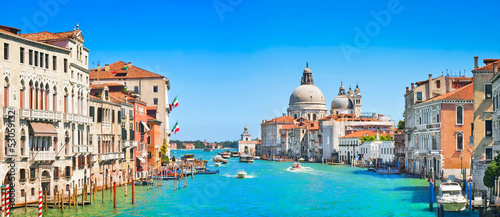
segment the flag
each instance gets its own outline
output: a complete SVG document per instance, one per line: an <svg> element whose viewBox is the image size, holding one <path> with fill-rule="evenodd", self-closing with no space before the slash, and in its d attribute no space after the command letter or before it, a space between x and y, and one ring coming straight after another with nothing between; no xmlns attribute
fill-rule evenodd
<svg viewBox="0 0 500 217"><path fill-rule="evenodd" d="M173 108L172 105L173 104L169 104L169 109L171 112Z"/></svg>
<svg viewBox="0 0 500 217"><path fill-rule="evenodd" d="M174 133L175 134L180 130L178 124L178 123L177 121L172 130Z"/></svg>
<svg viewBox="0 0 500 217"><path fill-rule="evenodd" d="M172 108L174 108L178 106L178 100L176 96L174 100L172 103Z"/></svg>

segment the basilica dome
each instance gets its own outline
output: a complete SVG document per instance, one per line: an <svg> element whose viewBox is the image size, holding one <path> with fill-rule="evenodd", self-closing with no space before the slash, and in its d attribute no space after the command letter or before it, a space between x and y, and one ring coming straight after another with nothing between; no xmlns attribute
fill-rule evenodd
<svg viewBox="0 0 500 217"><path fill-rule="evenodd" d="M339 96L335 97L331 104L331 109L352 109L354 108L352 100L347 97L349 96L343 95L337 95Z"/></svg>
<svg viewBox="0 0 500 217"><path fill-rule="evenodd" d="M325 101L324 96L320 89L314 85L310 84L304 84L306 85L301 85L294 90L290 97L289 105L303 103L325 104Z"/></svg>

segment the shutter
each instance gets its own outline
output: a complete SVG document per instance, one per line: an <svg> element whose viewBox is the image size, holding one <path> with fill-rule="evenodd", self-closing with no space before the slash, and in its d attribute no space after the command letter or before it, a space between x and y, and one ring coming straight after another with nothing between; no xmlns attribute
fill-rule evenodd
<svg viewBox="0 0 500 217"><path fill-rule="evenodd" d="M121 111L118 111L117 120L118 118L118 123L121 123Z"/></svg>
<svg viewBox="0 0 500 217"><path fill-rule="evenodd" d="M102 108L98 108L97 119L97 121L98 123L102 122Z"/></svg>
<svg viewBox="0 0 500 217"><path fill-rule="evenodd" d="M90 117L94 118L95 112L95 108L92 106L90 106Z"/></svg>

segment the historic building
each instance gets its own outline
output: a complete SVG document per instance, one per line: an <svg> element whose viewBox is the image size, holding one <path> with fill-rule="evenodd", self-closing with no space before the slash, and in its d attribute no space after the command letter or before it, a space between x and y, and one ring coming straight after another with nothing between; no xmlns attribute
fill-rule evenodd
<svg viewBox="0 0 500 217"><path fill-rule="evenodd" d="M417 87L412 82L411 89L406 87L405 102L405 131L406 167L409 172L421 173L423 169L429 173L432 168L438 178L441 173L446 177L453 174L457 177L461 177L461 168L470 168L470 162L471 150L468 150L469 138L471 130L469 122L472 122L473 101L472 90L472 78L468 77L455 77L441 76L433 79L430 73L428 80L417 82Z"/></svg>
<svg viewBox="0 0 500 217"><path fill-rule="evenodd" d="M316 121L321 118L327 115L328 110L326 107L325 100L323 94L319 88L314 85L314 83L311 70L308 68L308 64L306 64L306 69L304 69L303 74L301 81L301 85L295 89L292 93L290 97L289 104L287 111L289 116L293 117L295 119L302 117L312 121Z"/></svg>
<svg viewBox="0 0 500 217"><path fill-rule="evenodd" d="M255 141L251 139L251 135L248 131L248 129L245 125L244 131L241 135L241 140L238 141L238 152L241 154L249 154L255 156L256 150L257 145L260 143L258 137Z"/></svg>
<svg viewBox="0 0 500 217"><path fill-rule="evenodd" d="M363 143L360 147L360 154L362 154L363 158L363 160L377 160L383 162L391 162L394 158L394 141L381 141L377 139L376 141L368 141Z"/></svg>
<svg viewBox="0 0 500 217"><path fill-rule="evenodd" d="M498 92L498 75L500 59L483 59L484 66L479 67L477 55L474 59L474 69L472 70L474 81L474 119L472 125L473 134L471 138L471 145L474 146L473 175L474 184L481 190L487 190L482 181L484 176L484 172L491 161L500 149L494 142L495 142L494 130L495 125L496 110L494 106L499 99L494 97L493 84L497 87L496 91Z"/></svg>
<svg viewBox="0 0 500 217"><path fill-rule="evenodd" d="M85 183L89 183L90 173L90 161L88 137L92 121L88 116L89 88L88 71L88 59L89 51L84 45L84 38L78 26L73 31L53 33L47 31L38 33L19 34L19 29L0 25L0 72L2 76L1 82L4 89L0 102L2 107L0 111L3 117L1 134L4 138L0 143L0 177L5 184L11 184L11 204L18 204L23 203L26 194L28 202L34 202L38 200L37 189L41 186L50 197L57 191L75 186L81 186Z"/></svg>
<svg viewBox="0 0 500 217"><path fill-rule="evenodd" d="M394 162L399 162L400 167L401 169L405 169L406 168L405 161L405 152L406 154L405 147L405 140L406 136L405 135L404 130L397 130L394 135L394 157Z"/></svg>
<svg viewBox="0 0 500 217"><path fill-rule="evenodd" d="M158 106L158 116L156 119L161 122L161 133L160 142L167 138L167 144L171 143L170 142L169 116L170 110L169 111L168 91L170 88L170 82L166 77L143 69L133 65L131 62L126 63L121 61L110 64L106 64L103 68L99 67L96 69L91 69L90 76L90 81L92 84L107 83L116 83L124 85L128 91L133 91L137 96L139 100L150 106Z"/></svg>
<svg viewBox="0 0 500 217"><path fill-rule="evenodd" d="M362 143L361 138L365 136L376 136L378 132L371 130L361 130L363 131L359 131L340 137L339 140L339 161L344 162L348 164L351 164L354 159L361 153L360 151L360 147Z"/></svg>
<svg viewBox="0 0 500 217"><path fill-rule="evenodd" d="M302 117L294 120L292 125L288 125L282 126L280 130L281 140L281 146L283 151L279 154L298 158L302 157L309 160L321 160L321 152L319 140L319 129L318 122L308 120Z"/></svg>
<svg viewBox="0 0 500 217"><path fill-rule="evenodd" d="M290 116L281 116L283 117L278 117L271 120L266 120L262 121L261 126L261 133L262 141L257 154L278 155L287 151L286 147L282 146L282 136L280 130L283 126L292 125L294 124L294 118Z"/></svg>
<svg viewBox="0 0 500 217"><path fill-rule="evenodd" d="M353 114L357 117L361 117L361 98L362 98L360 90L357 84L354 92L352 91L350 87L346 95L345 89L341 81L341 87L340 85L338 96L335 97L331 104L331 114L339 115L340 114Z"/></svg>

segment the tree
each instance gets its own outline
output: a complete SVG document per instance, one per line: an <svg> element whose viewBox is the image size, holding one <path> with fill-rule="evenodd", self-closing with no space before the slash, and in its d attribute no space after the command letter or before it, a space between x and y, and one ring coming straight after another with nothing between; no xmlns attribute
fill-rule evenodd
<svg viewBox="0 0 500 217"><path fill-rule="evenodd" d="M400 120L398 124L398 128L396 129L400 130L404 130L405 128L405 121L404 120Z"/></svg>
<svg viewBox="0 0 500 217"><path fill-rule="evenodd" d="M493 188L495 184L494 181L496 175L497 177L498 170L498 166L496 160L490 163L487 168L484 175L483 180L484 185L489 188Z"/></svg>
<svg viewBox="0 0 500 217"><path fill-rule="evenodd" d="M165 156L167 156L168 150L168 146L166 138L165 138L163 142L163 146L161 148L161 153L162 157Z"/></svg>

